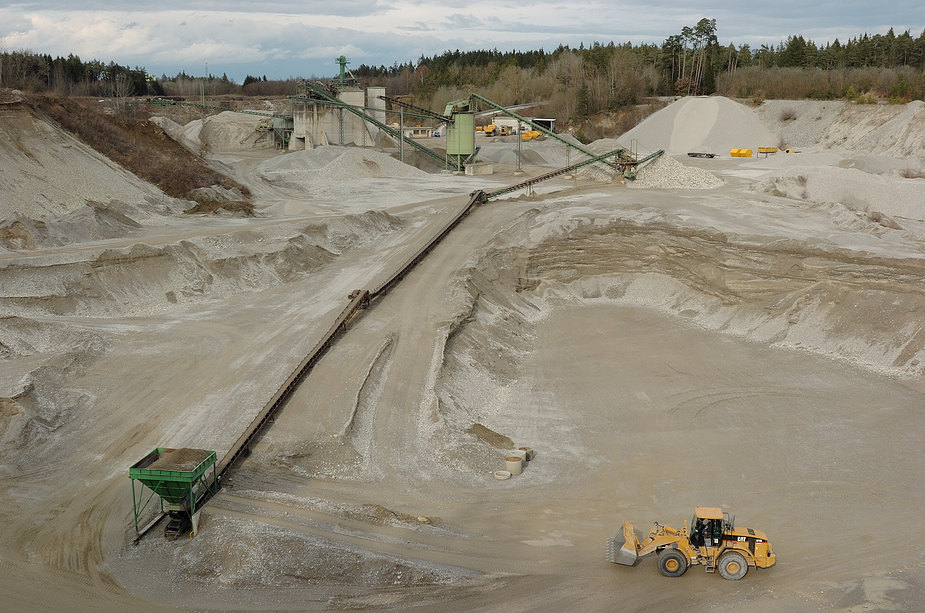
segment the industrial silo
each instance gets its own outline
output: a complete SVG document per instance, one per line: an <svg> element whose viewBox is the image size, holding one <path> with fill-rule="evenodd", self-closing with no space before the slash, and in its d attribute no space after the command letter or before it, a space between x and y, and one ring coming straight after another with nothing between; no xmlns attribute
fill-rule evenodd
<svg viewBox="0 0 925 613"><path fill-rule="evenodd" d="M448 124L446 132L447 144L446 148L448 161L459 170L463 170L463 162L475 153L475 118L473 113L459 113L452 116L454 121Z"/></svg>

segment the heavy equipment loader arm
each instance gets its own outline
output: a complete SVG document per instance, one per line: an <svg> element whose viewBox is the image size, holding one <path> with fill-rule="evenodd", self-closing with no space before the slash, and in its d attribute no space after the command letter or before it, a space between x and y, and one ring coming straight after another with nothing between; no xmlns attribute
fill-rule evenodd
<svg viewBox="0 0 925 613"><path fill-rule="evenodd" d="M628 522L624 520L622 534L618 534L608 540L608 558L611 562L629 566L633 566L638 559L666 546L680 542L685 537L683 532L657 523L650 532L647 538L640 542L637 536L634 526Z"/></svg>
<svg viewBox="0 0 925 613"><path fill-rule="evenodd" d="M686 529L678 530L656 522L650 531L648 537L640 543L637 549L637 556L642 557L672 544L678 543L687 537Z"/></svg>

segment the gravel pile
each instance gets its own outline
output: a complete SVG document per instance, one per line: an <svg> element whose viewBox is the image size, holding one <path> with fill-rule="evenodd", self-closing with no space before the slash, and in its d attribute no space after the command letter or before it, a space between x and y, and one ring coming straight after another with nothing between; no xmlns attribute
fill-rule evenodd
<svg viewBox="0 0 925 613"><path fill-rule="evenodd" d="M254 115L225 111L216 115L207 117L202 121L198 136L205 149L210 152L229 152L253 149L255 142L262 136L256 129L261 118Z"/></svg>
<svg viewBox="0 0 925 613"><path fill-rule="evenodd" d="M200 137L203 125L203 120L195 120L183 125L177 123L166 117L154 116L148 120L152 123L159 126L167 135L198 156L203 150L203 143Z"/></svg>
<svg viewBox="0 0 925 613"><path fill-rule="evenodd" d="M698 168L684 165L668 155L663 155L642 167L639 171L636 179L631 185L638 187L664 189L710 189L722 186L724 182L708 171Z"/></svg>
<svg viewBox="0 0 925 613"><path fill-rule="evenodd" d="M764 126L753 110L728 98L720 97L685 97L651 116L617 140L628 148L634 139L638 141L640 149L654 150L663 149L675 155L693 151L728 155L731 148L747 148L755 150L759 147L777 146L781 138Z"/></svg>
<svg viewBox="0 0 925 613"><path fill-rule="evenodd" d="M146 468L153 470L176 471L185 472L192 472L203 462L209 458L210 453L205 450L186 448L171 450L166 450L160 454L158 458L150 465Z"/></svg>
<svg viewBox="0 0 925 613"><path fill-rule="evenodd" d="M874 212L916 220L925 220L925 179L907 179L894 175L877 175L864 172L856 168L795 167L778 173L769 173L753 186L754 191L818 203L839 203L856 212Z"/></svg>

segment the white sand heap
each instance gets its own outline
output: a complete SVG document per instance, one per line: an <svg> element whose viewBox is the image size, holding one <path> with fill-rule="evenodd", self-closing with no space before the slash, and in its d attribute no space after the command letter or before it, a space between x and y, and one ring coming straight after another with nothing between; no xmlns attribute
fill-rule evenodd
<svg viewBox="0 0 925 613"><path fill-rule="evenodd" d="M793 167L780 172L769 173L753 188L759 192L820 203L839 203L854 211L883 214L921 221L925 220L925 179L916 178L908 179L895 175L874 175L855 168L809 167Z"/></svg>
<svg viewBox="0 0 925 613"><path fill-rule="evenodd" d="M427 173L412 166L405 164L386 154L369 149L327 146L309 150L291 152L271 159L260 164L261 177L271 182L282 181L310 188L333 182L347 182L352 179L365 178L404 178L409 179L425 177Z"/></svg>
<svg viewBox="0 0 925 613"><path fill-rule="evenodd" d="M732 148L745 148L757 151L757 147L773 147L779 144L779 138L761 123L755 112L743 105L723 97L685 97L651 116L617 140L623 145L629 147L633 139L637 139L642 148L649 150L665 149L668 153L678 154L692 152L702 152L727 155Z"/></svg>
<svg viewBox="0 0 925 613"><path fill-rule="evenodd" d="M81 212L89 215L111 206L120 213L139 221L156 214L155 210L170 205L172 201L156 188L128 172L59 128L36 115L25 105L11 104L5 106L0 116L0 222L16 218L48 220Z"/></svg>
<svg viewBox="0 0 925 613"><path fill-rule="evenodd" d="M255 143L264 135L256 130L260 117L253 114L247 114L227 111L207 117L203 120L193 120L183 126L165 117L151 117L150 121L163 129L165 133L191 151L197 154L205 152L230 152L254 149Z"/></svg>

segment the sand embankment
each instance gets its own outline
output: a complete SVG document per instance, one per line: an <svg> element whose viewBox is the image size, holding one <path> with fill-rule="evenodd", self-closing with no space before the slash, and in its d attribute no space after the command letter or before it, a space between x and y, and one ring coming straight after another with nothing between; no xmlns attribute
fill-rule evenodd
<svg viewBox="0 0 925 613"><path fill-rule="evenodd" d="M124 169L37 115L24 103L0 104L0 249L30 249L40 245L52 245L125 236L136 230L139 225L183 211L182 204Z"/></svg>

